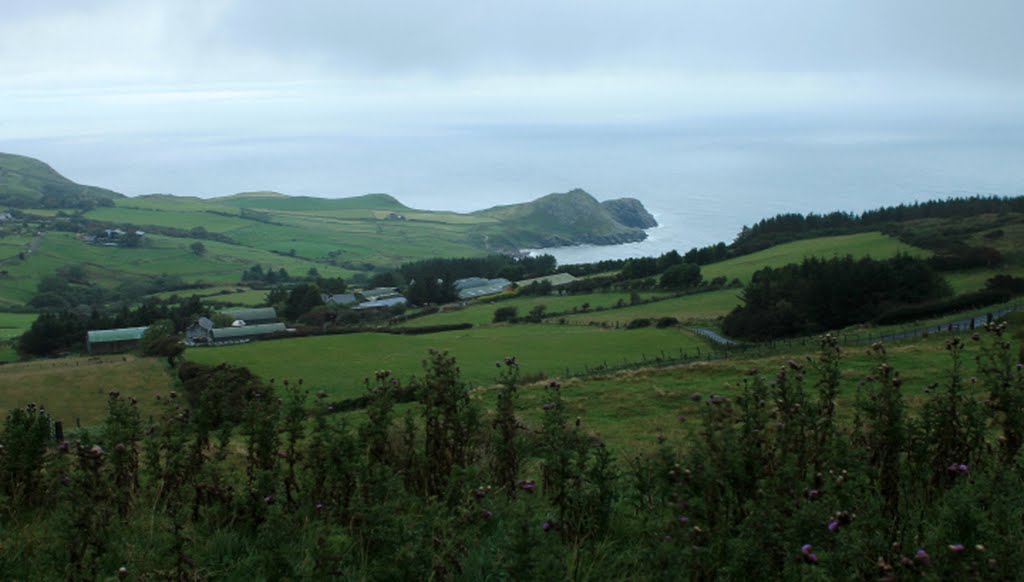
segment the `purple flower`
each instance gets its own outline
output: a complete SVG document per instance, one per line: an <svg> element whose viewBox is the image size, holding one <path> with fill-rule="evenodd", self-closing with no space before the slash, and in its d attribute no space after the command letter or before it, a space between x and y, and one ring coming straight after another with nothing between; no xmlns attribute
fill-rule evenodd
<svg viewBox="0 0 1024 582"><path fill-rule="evenodd" d="M928 565L930 561L930 557L926 550L922 549L918 549L915 554L914 560L924 565Z"/></svg>
<svg viewBox="0 0 1024 582"><path fill-rule="evenodd" d="M269 505L274 503L274 499L273 495L268 495L264 498L264 502Z"/></svg>
<svg viewBox="0 0 1024 582"><path fill-rule="evenodd" d="M324 506L320 503L315 504L315 508L318 512L322 510Z"/></svg>
<svg viewBox="0 0 1024 582"><path fill-rule="evenodd" d="M951 552L958 554L964 552L965 548L963 544L950 544L948 547Z"/></svg>
<svg viewBox="0 0 1024 582"><path fill-rule="evenodd" d="M818 558L815 553L810 553L805 556L805 561L810 564L817 564L818 562Z"/></svg>
<svg viewBox="0 0 1024 582"><path fill-rule="evenodd" d="M689 523L689 519L687 516L683 515L678 518L679 522L681 525L685 525Z"/></svg>
<svg viewBox="0 0 1024 582"><path fill-rule="evenodd" d="M805 544L801 546L801 553L806 555L813 551L813 546L810 544Z"/></svg>
<svg viewBox="0 0 1024 582"><path fill-rule="evenodd" d="M488 510L484 510L481 514L485 519L489 519L494 516L492 512Z"/></svg>
<svg viewBox="0 0 1024 582"><path fill-rule="evenodd" d="M552 529L553 528L553 524L549 521L544 521L542 525L542 527L544 531L548 531Z"/></svg>
<svg viewBox="0 0 1024 582"><path fill-rule="evenodd" d="M829 531L835 533L833 532L839 531L838 530L840 526L839 522L834 519L829 522L827 527Z"/></svg>
<svg viewBox="0 0 1024 582"><path fill-rule="evenodd" d="M960 473L966 473L968 470L968 466L965 464L960 464L956 467Z"/></svg>
<svg viewBox="0 0 1024 582"><path fill-rule="evenodd" d="M534 480L528 480L520 482L520 488L524 491L529 493L533 493L536 487Z"/></svg>

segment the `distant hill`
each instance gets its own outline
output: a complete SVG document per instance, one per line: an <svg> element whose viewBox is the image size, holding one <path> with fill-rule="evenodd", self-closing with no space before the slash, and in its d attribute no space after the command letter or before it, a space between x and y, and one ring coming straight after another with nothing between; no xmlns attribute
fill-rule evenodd
<svg viewBox="0 0 1024 582"><path fill-rule="evenodd" d="M493 246L509 248L532 248L581 244L616 244L644 240L647 236L643 229L657 224L640 202L632 199L623 199L601 203L583 189L576 189L569 192L551 194L526 203L493 207L473 214L497 219L500 224L482 226L480 230Z"/></svg>
<svg viewBox="0 0 1024 582"><path fill-rule="evenodd" d="M224 206L243 208L288 211L345 210L408 210L409 208L389 194L372 194L343 198L324 198L304 196L290 196L276 192L264 191L262 192L245 192L223 197L209 199L208 202Z"/></svg>
<svg viewBox="0 0 1024 582"><path fill-rule="evenodd" d="M0 205L16 208L89 208L97 206L110 205L112 200L125 197L121 194L106 189L78 184L64 177L47 164L33 158L5 153L0 153Z"/></svg>

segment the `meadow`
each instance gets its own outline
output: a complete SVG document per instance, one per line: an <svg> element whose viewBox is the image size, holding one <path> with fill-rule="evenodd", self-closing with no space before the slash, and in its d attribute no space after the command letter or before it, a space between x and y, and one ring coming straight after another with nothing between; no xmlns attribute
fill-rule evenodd
<svg viewBox="0 0 1024 582"><path fill-rule="evenodd" d="M364 393L363 379L382 369L388 369L404 381L422 374L421 362L431 349L447 350L458 357L463 379L472 386L493 384L496 376L495 363L513 355L523 362L522 370L525 375L567 376L600 366L613 367L643 359L695 354L699 348L709 349L705 341L687 332L676 329L607 330L596 327L532 324L480 328L416 336L366 333L286 339L212 348L190 348L186 355L189 360L206 364L228 363L247 367L263 378L302 380L313 389L327 391L333 398L352 398Z"/></svg>

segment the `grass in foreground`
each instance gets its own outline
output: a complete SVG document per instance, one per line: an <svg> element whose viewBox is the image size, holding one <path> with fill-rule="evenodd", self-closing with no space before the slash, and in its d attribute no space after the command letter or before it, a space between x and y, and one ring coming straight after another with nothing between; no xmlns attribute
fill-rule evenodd
<svg viewBox="0 0 1024 582"><path fill-rule="evenodd" d="M118 390L124 397L136 397L145 415L154 410L154 397L174 389L174 383L163 359L141 358L131 355L90 356L7 364L0 367L0 417L6 417L11 410L31 402L44 406L56 420L62 420L67 428L73 428L78 418L83 426L96 425L106 417L108 395L111 390Z"/></svg>

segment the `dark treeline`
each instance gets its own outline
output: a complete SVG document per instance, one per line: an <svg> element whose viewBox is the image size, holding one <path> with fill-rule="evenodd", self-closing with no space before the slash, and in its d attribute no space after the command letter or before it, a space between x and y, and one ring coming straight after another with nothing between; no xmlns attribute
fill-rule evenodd
<svg viewBox="0 0 1024 582"><path fill-rule="evenodd" d="M826 214L814 214L787 213L764 219L749 227L744 227L731 245L730 252L732 256L747 254L781 243L805 238L865 230L876 230L885 225L913 220L936 218L962 218L984 214L997 214L1009 212L1024 212L1024 197L973 196L918 202L869 210L859 214L846 212L834 212Z"/></svg>
<svg viewBox="0 0 1024 582"><path fill-rule="evenodd" d="M485 257L461 258L434 258L401 264L398 271L406 282L416 279L430 277L453 280L471 277L496 278L503 278L513 281L544 276L555 272L556 263L554 257L549 255L517 257L502 255L489 255Z"/></svg>
<svg viewBox="0 0 1024 582"><path fill-rule="evenodd" d="M750 340L762 340L808 334L841 328L847 325L869 321L889 310L939 299L953 294L950 285L924 260L902 255L887 260L855 259L850 256L829 259L807 258L801 263L757 271L740 296L744 304L734 309L723 321L723 330L727 335Z"/></svg>
<svg viewBox="0 0 1024 582"><path fill-rule="evenodd" d="M558 383L530 388L530 409L522 405L518 363L512 357L499 364L491 409L486 411L464 382L453 357L433 351L420 378L404 386L385 370L366 382L365 397L336 404L298 382L266 383L242 367L181 365L182 390L158 399L158 413L150 417L131 396L110 392L106 422L55 442L52 418L37 403L11 411L0 434L0 491L4 512L0 569L8 579L327 580L1016 580L1024 569L1024 405L1024 375L1004 324L998 324L971 349L957 338L946 343L952 364L910 402L902 377L879 344L872 349L877 360L864 370L845 370L836 340L827 336L817 357L746 375L731 396L694 394L677 402L680 421L697 420L683 439L657 437L646 450L624 454L602 441ZM968 349L978 362L968 371Z"/></svg>

